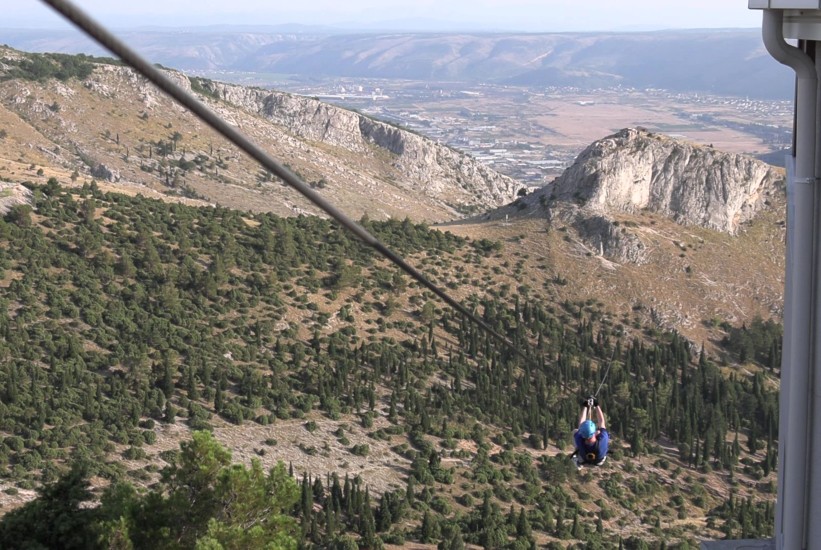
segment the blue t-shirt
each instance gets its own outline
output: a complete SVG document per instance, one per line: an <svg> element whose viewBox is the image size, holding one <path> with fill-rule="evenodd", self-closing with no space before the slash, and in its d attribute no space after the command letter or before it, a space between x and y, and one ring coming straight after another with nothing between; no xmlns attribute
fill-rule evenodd
<svg viewBox="0 0 821 550"><path fill-rule="evenodd" d="M599 463L604 459L608 451L609 439L609 435L605 427L597 431L597 437L596 442L591 445L587 444L585 439L576 431L574 435L574 442L580 456L588 463Z"/></svg>

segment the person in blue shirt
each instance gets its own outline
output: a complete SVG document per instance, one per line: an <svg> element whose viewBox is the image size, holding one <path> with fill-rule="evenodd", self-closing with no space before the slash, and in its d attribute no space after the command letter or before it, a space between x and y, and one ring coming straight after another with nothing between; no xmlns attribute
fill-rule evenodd
<svg viewBox="0 0 821 550"><path fill-rule="evenodd" d="M580 468L583 464L600 465L605 462L609 443L609 434L606 428L606 423L604 414L599 406L598 400L593 396L581 402L582 408L579 419L579 427L574 433L574 442L576 449L573 456L577 466ZM592 419L594 413L598 423L598 427Z"/></svg>

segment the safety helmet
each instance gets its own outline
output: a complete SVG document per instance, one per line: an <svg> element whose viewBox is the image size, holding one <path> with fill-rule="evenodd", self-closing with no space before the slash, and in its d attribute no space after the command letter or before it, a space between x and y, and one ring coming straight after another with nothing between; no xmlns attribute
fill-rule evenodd
<svg viewBox="0 0 821 550"><path fill-rule="evenodd" d="M578 432L584 439L588 439L592 437L596 432L596 426L594 422L589 420L585 420L580 426Z"/></svg>

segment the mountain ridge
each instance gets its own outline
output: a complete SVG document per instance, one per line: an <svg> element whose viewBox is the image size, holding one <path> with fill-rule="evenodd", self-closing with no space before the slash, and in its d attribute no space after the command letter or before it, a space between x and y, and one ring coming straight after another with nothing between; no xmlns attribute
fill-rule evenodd
<svg viewBox="0 0 821 550"><path fill-rule="evenodd" d="M121 32L121 36L149 58L161 64L200 74L226 71L299 75L298 78L343 77L437 81L487 81L511 85L596 87L617 86L781 99L792 98L792 79L789 70L772 59L761 45L760 31L753 29L733 29L608 33L369 33L323 34L224 32ZM6 42L18 49L106 55L103 50L76 34L53 35L47 32L6 30Z"/></svg>
<svg viewBox="0 0 821 550"><path fill-rule="evenodd" d="M558 179L506 206L469 219L443 226L457 234L483 238L502 238L521 245L521 251L540 259L533 267L542 265L558 299L604 301L612 311L619 311L626 319L635 314L646 315L659 330L678 330L693 342L712 348L723 338L714 330L723 318L735 324L754 317L780 319L782 311L786 198L783 171L743 155L735 155L636 129L625 129L591 144ZM645 152L627 161L623 171L613 169L613 159L639 148ZM662 200L676 193L684 199L675 204L678 210L670 211L671 202ZM693 174L710 174L714 186L705 185L705 179L692 178ZM641 200L621 202L621 198L630 198L633 190Z"/></svg>
<svg viewBox="0 0 821 550"><path fill-rule="evenodd" d="M66 176L71 173L147 186L171 194L187 193L215 203L230 195L229 205L244 203L254 209L274 209L286 214L319 211L296 193L272 185L272 179L251 162L183 109L125 66L79 60L85 75L82 81L58 81L50 88L31 80L8 80L29 67L27 54L6 49L0 53L5 63L6 82L0 83L0 96L8 123L26 126L25 133L38 135L27 144L40 142L33 163L60 166ZM342 200L358 188L358 199L342 205L350 216L358 218L367 213L373 217L405 216L412 211L427 221L442 221L509 202L523 185L484 166L471 157L400 128L310 98L186 77L175 70L165 73L184 88L192 90L225 119L241 128L253 139L267 147L309 183ZM4 144L22 152L28 146L11 131ZM285 195L290 206L275 205L264 197ZM63 58L36 58L40 64L70 62ZM154 120L154 116L177 118L180 130L173 130L173 122ZM94 113L105 109L106 117Z"/></svg>
<svg viewBox="0 0 821 550"><path fill-rule="evenodd" d="M510 201L523 186L512 179L497 173L464 153L448 147L435 144L428 138L372 118L313 99L289 94L252 89L248 98L249 88L211 81L204 84L204 89L212 91L231 103L260 114L303 138L342 147L356 153L364 153L372 143L396 156L394 165L419 183L424 192L434 194L444 192L444 182L453 177L445 167L456 167L456 179L467 189L470 181L478 182L462 200L467 207L471 205L471 195L476 194L480 199L474 206L493 204L500 205Z"/></svg>

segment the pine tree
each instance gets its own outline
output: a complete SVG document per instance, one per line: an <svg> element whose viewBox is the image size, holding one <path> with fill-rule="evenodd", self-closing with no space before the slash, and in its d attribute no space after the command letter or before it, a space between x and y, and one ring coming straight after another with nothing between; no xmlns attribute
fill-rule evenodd
<svg viewBox="0 0 821 550"><path fill-rule="evenodd" d="M443 539L437 546L437 550L465 550L465 543L458 525L454 523L445 527Z"/></svg>

